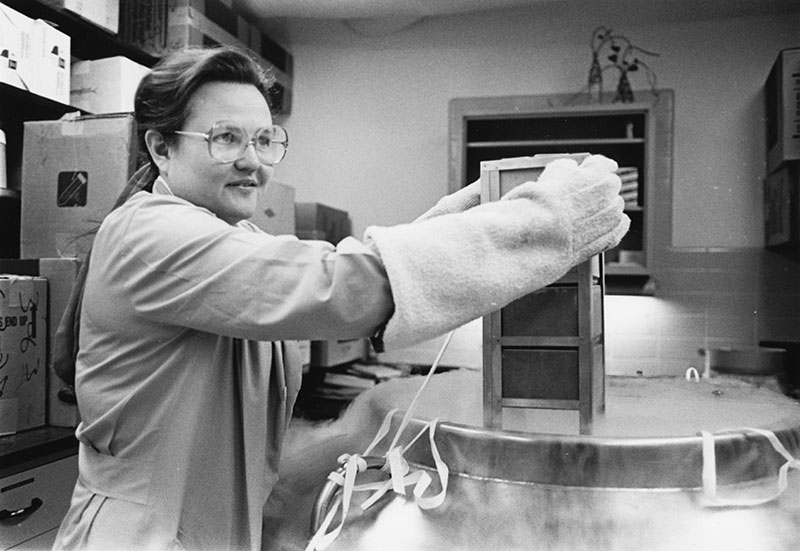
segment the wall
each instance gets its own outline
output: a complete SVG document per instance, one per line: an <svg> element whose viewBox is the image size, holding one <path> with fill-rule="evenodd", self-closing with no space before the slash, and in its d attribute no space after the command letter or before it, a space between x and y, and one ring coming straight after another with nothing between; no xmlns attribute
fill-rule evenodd
<svg viewBox="0 0 800 551"><path fill-rule="evenodd" d="M356 37L343 26L331 23L321 32L315 27L290 45L296 65L293 112L287 122L293 146L277 177L296 187L299 201L318 201L349 210L358 236L368 224L395 224L413 219L447 191L447 115L449 98L458 97L577 92L587 79L590 35L598 24L609 26L660 57L641 56L658 75L658 87L675 89L673 189L669 263L659 267L659 298L608 297L608 358L611 371L674 375L696 360L699 345L756 344L759 338L800 338L800 271L797 261L762 251L761 182L764 172L762 85L779 49L799 45L800 7L789 13L691 21L639 13L603 13L601 8L563 14L544 6L536 10L515 10L423 21L389 36ZM764 289L765 281L783 281L778 291ZM645 80L632 75L634 88L646 87ZM469 342L475 332L467 328Z"/></svg>

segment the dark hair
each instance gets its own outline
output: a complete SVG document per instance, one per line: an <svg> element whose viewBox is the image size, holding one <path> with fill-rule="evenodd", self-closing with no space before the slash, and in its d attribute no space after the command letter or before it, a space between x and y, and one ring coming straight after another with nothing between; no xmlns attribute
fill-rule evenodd
<svg viewBox="0 0 800 551"><path fill-rule="evenodd" d="M145 133L151 129L159 132L168 140L173 139L173 132L181 129L189 115L189 102L199 87L210 82L234 82L254 85L269 102L268 90L272 83L272 77L244 50L234 46L219 46L207 48L189 48L173 53L156 63L151 70L140 82L135 95L134 106L138 141L140 153L152 162L144 140Z"/></svg>

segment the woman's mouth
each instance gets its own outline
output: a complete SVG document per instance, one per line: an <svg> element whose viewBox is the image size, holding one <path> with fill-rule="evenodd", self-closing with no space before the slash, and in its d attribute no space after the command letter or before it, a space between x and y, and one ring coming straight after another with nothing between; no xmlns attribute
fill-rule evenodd
<svg viewBox="0 0 800 551"><path fill-rule="evenodd" d="M254 188L258 187L258 183L254 180L251 180L243 180L232 182L226 185L230 187L249 188Z"/></svg>

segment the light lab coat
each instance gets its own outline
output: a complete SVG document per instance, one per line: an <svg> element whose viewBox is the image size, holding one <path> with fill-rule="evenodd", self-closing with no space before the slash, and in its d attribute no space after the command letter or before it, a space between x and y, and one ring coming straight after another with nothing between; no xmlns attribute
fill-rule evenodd
<svg viewBox="0 0 800 551"><path fill-rule="evenodd" d="M106 218L94 241L81 315L80 352L77 360L76 389L82 420L76 432L79 442L79 477L70 508L57 537L56 548L131 549L261 549L262 506L274 485L282 440L301 381L301 364L294 340L369 337L392 313L392 298L382 261L372 250L351 238L334 247L330 244L267 235L246 221L232 227L208 211L172 195L163 180L157 180L152 193L139 192Z"/></svg>

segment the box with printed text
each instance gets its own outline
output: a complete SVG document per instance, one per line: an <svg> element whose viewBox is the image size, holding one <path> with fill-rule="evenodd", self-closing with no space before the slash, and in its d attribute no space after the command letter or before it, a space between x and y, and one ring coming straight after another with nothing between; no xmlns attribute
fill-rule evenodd
<svg viewBox="0 0 800 551"><path fill-rule="evenodd" d="M45 278L0 274L0 434L13 434L20 431L45 425L47 355L47 282Z"/></svg>
<svg viewBox="0 0 800 551"><path fill-rule="evenodd" d="M0 2L0 81L65 104L69 103L69 84L71 57L71 38L42 19L32 19Z"/></svg>
<svg viewBox="0 0 800 551"><path fill-rule="evenodd" d="M68 303L81 263L75 258L44 258L40 259L0 259L0 274L11 274L23 276L37 276L47 279L47 327L46 422L47 426L68 427L77 427L80 419L73 388L60 379L53 369L55 335Z"/></svg>
<svg viewBox="0 0 800 551"><path fill-rule="evenodd" d="M69 104L70 84L71 49L71 38L44 20L38 19L34 21L31 52L33 66L35 73L30 88L34 93L65 104Z"/></svg>
<svg viewBox="0 0 800 551"><path fill-rule="evenodd" d="M32 67L31 51L33 35L34 20L19 12L5 5L0 2L0 81L18 88L29 90L34 73Z"/></svg>

